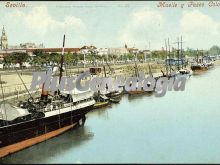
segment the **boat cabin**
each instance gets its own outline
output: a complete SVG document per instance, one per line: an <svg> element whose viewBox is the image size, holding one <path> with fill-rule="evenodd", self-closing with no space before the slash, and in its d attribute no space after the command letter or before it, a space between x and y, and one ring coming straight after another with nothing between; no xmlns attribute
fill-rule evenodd
<svg viewBox="0 0 220 165"><path fill-rule="evenodd" d="M97 75L101 73L102 68L100 67L90 67L89 70L92 76L93 75Z"/></svg>

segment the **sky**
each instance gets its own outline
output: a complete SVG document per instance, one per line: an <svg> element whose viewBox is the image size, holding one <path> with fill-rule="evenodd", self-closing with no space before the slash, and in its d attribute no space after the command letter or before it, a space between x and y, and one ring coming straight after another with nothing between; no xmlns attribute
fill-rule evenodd
<svg viewBox="0 0 220 165"><path fill-rule="evenodd" d="M21 1L27 7L6 7L6 2L0 1L0 24L1 30L4 24L8 40L9 45L17 45L21 43L32 42L38 44L43 43L47 48L56 47L62 47L62 42L63 34L66 34L66 43L65 47L81 47L84 45L94 45L99 48L124 47L125 43L130 47L134 46L140 49L148 49L153 50L160 49L165 46L165 39L169 38L171 47L177 47L177 37L182 36L184 42L182 48L207 49L214 45L220 45L220 7L209 7L207 2L203 2L205 7L187 7L188 1L177 2L173 1L179 5L185 4L184 8L161 8L157 6L159 2L151 1L116 1L118 2L110 1L89 1L73 2L69 1L59 2ZM10 2L15 4L20 3L19 2Z"/></svg>

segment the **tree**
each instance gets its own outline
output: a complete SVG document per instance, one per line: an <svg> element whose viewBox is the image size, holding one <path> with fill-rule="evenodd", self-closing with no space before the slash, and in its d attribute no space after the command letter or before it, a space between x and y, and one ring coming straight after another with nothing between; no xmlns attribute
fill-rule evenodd
<svg viewBox="0 0 220 165"><path fill-rule="evenodd" d="M42 58L41 56L38 56L34 57L34 58L32 62L34 64L38 64L42 65L47 62L45 58Z"/></svg>
<svg viewBox="0 0 220 165"><path fill-rule="evenodd" d="M73 61L74 65L78 65L77 64L79 60L79 57L77 53L73 53Z"/></svg>
<svg viewBox="0 0 220 165"><path fill-rule="evenodd" d="M113 54L109 55L110 59L115 61L117 59L117 55L114 54L112 55Z"/></svg>
<svg viewBox="0 0 220 165"><path fill-rule="evenodd" d="M80 54L76 55L79 60L84 60L84 56L83 54ZM88 56L86 55L85 55L86 58Z"/></svg>
<svg viewBox="0 0 220 165"><path fill-rule="evenodd" d="M191 48L187 48L186 51L183 52L184 56L188 56L195 57L197 54L197 50L195 50Z"/></svg>
<svg viewBox="0 0 220 165"><path fill-rule="evenodd" d="M67 54L64 54L64 59L65 63L70 64L73 62L74 58L73 57L73 53L72 55L69 51Z"/></svg>
<svg viewBox="0 0 220 165"><path fill-rule="evenodd" d="M122 60L127 61L128 57L127 53L126 55L125 53L122 57Z"/></svg>
<svg viewBox="0 0 220 165"><path fill-rule="evenodd" d="M15 63L19 63L19 64L21 68L22 64L28 60L29 56L27 53L21 52L14 52L16 53L12 53L11 57L12 55L12 63L17 64Z"/></svg>
<svg viewBox="0 0 220 165"><path fill-rule="evenodd" d="M43 50L37 49L36 48L33 52L34 55L39 56L43 55Z"/></svg>
<svg viewBox="0 0 220 165"><path fill-rule="evenodd" d="M211 47L208 52L210 55L219 55L220 53L220 48L217 46L215 45Z"/></svg>
<svg viewBox="0 0 220 165"><path fill-rule="evenodd" d="M11 64L13 61L12 55L11 54L7 54L9 55L4 56L4 63L7 64Z"/></svg>
<svg viewBox="0 0 220 165"><path fill-rule="evenodd" d="M129 60L130 60L134 59L134 55L130 53L127 55L127 56Z"/></svg>
<svg viewBox="0 0 220 165"><path fill-rule="evenodd" d="M158 51L152 51L152 58L158 58Z"/></svg>
<svg viewBox="0 0 220 165"><path fill-rule="evenodd" d="M164 51L152 51L152 58L165 59L166 57L166 52ZM171 55L172 57L172 54Z"/></svg>
<svg viewBox="0 0 220 165"><path fill-rule="evenodd" d="M46 60L47 58L47 61L54 63L52 64L56 63L60 63L61 58L61 54L56 53L52 53L50 54L43 54L43 56Z"/></svg>
<svg viewBox="0 0 220 165"><path fill-rule="evenodd" d="M144 54L143 53L139 53L137 56L137 58L139 61L143 61L144 59Z"/></svg>

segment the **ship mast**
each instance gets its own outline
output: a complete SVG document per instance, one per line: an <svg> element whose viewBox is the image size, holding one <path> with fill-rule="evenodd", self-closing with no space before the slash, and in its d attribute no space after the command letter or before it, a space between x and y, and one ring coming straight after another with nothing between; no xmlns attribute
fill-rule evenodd
<svg viewBox="0 0 220 165"><path fill-rule="evenodd" d="M16 72L20 79L25 88L28 93L29 97L30 95L29 101L33 101L33 98L27 87L24 82L22 78L21 77L21 76L18 72L16 68Z"/></svg>
<svg viewBox="0 0 220 165"><path fill-rule="evenodd" d="M166 54L165 60L166 58L165 62L166 66L166 75L168 78L168 68L167 61L168 63L167 56L167 42L165 38L165 50L166 48L165 52L166 50L165 56ZM170 60L170 59L169 58L169 60Z"/></svg>
<svg viewBox="0 0 220 165"><path fill-rule="evenodd" d="M169 54L169 71L170 73L169 74L171 75L171 71L170 58L171 58L170 51L170 44L169 39L168 37L168 42Z"/></svg>
<svg viewBox="0 0 220 165"><path fill-rule="evenodd" d="M180 70L180 66L179 62L180 58L180 52L179 45L180 41L179 43L179 37L177 37L177 42L174 43L177 43L177 58L178 60L177 65L177 69Z"/></svg>
<svg viewBox="0 0 220 165"><path fill-rule="evenodd" d="M65 38L65 34L64 33L63 40L63 45L61 57L61 64L60 71L59 80L59 84L60 84L62 76L63 68L64 54Z"/></svg>
<svg viewBox="0 0 220 165"><path fill-rule="evenodd" d="M199 52L197 47L197 52L196 56L197 66L198 64L199 56Z"/></svg>
<svg viewBox="0 0 220 165"><path fill-rule="evenodd" d="M182 70L183 68L183 67L186 62L185 59L186 61L185 56L184 54L183 56L183 51L182 44L186 42L182 40L182 35L181 37L181 41L180 42L181 46L180 50L181 48L180 52L181 50L181 58ZM183 59L184 59L184 60L183 61ZM184 62L184 63L183 64L183 62Z"/></svg>
<svg viewBox="0 0 220 165"><path fill-rule="evenodd" d="M135 58L135 76L138 77L138 73L137 60L137 51L134 52Z"/></svg>
<svg viewBox="0 0 220 165"><path fill-rule="evenodd" d="M183 41L182 40L182 35L180 41L178 36L177 38L177 42L174 43L177 44L177 59L178 57L177 69L180 70L180 60L181 62L181 67L183 70L183 56L182 45Z"/></svg>

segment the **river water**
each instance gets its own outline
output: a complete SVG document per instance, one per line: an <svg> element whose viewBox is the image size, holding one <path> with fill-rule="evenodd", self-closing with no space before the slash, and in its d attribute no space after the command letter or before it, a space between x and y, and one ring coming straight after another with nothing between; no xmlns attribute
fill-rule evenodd
<svg viewBox="0 0 220 165"><path fill-rule="evenodd" d="M167 91L166 95L162 97L156 97L153 95L145 95L134 97L129 97L125 94L120 103L107 108L96 110L87 114L87 119L84 127L78 127L59 136L26 149L11 155L1 160L4 163L220 163L220 102L220 67L216 67L201 75L191 77L186 83L185 91Z"/></svg>

